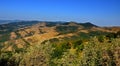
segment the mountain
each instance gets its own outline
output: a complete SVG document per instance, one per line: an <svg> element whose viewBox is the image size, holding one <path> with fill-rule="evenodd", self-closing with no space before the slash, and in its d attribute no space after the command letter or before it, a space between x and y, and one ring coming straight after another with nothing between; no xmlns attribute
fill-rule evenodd
<svg viewBox="0 0 120 66"><path fill-rule="evenodd" d="M111 27L112 28L107 27L109 28L105 28L97 26L89 22L85 23L69 22L50 22L46 21L48 22L38 21L23 21L19 22L14 22L6 24L1 24L0 27L0 41L3 45L5 42L9 42L7 43L11 42L11 40L17 41L18 43L23 42L25 45L27 41L30 44L41 41L43 41L53 38L57 37L57 38L61 37L65 37L70 36L68 37L75 35L76 35L82 32L85 33L98 32L104 33L104 32L108 33L106 32L116 32L120 30L119 27L116 27L116 30ZM17 46L17 43L15 42L12 43L14 44L15 43ZM33 39L34 38L36 39ZM40 40L41 39L43 40Z"/></svg>
<svg viewBox="0 0 120 66"><path fill-rule="evenodd" d="M9 42L8 43L12 41L10 40L18 41L18 43L20 42L18 40L22 40L20 41L21 42L25 43L25 41L29 42L31 44L35 42L43 41L53 38L57 37L57 38L61 37L65 37L70 36L68 37L75 35L77 35L82 32L85 33L90 33L94 32L98 33L96 32L100 33L98 32L103 33L113 33L111 32L115 33L119 31L120 31L120 27L100 27L93 24L89 22L85 23L69 22L50 22L46 21L48 22L43 21L45 22L41 21L22 21L18 22L14 22L6 24L1 24L0 27L0 41L3 45L5 42ZM20 39L25 39L23 40ZM13 43L15 43L14 41ZM33 39L34 38L36 39ZM43 40L40 40L41 39Z"/></svg>
<svg viewBox="0 0 120 66"><path fill-rule="evenodd" d="M87 45L87 43L96 41L102 45L102 42L104 45L104 42L110 43L112 44L113 39L119 38L120 36L120 27L101 27L93 24L89 22L85 23L69 22L59 22L41 21L22 21L18 22L14 22L6 24L1 24L0 27L0 52L2 53L0 57L0 64L4 63L5 64L9 62L9 63L15 65L11 62L15 61L13 62L17 63L16 62L20 64L24 62L22 61L20 61L21 60L19 56L23 57L22 58L22 60L25 60L25 63L32 62L27 60L29 59L31 60L32 57L36 58L36 59L37 60L32 59L34 62L35 63L39 63L38 61L42 62L41 58L45 56L44 60L48 59L50 60L50 58L54 60L50 61L54 63L55 58L58 59L60 59L64 53L62 52L68 52L68 51L75 55L76 53L73 52L77 52L78 55L84 52L83 49L84 48L83 46ZM49 53L48 51L51 51L51 53L47 55L48 54L44 53L47 51L47 53ZM38 60L37 58L34 54L38 55ZM15 58L16 60L16 61L12 60L11 59ZM31 54L30 56L29 56L26 54ZM51 57L47 58L46 57L50 56ZM19 59L19 63L18 61L18 57ZM41 52L43 53L38 53ZM95 40L94 38L95 36ZM68 59L67 57L66 59ZM45 62L44 64L46 64ZM27 65L29 66L29 64ZM48 49L45 49L46 48ZM49 49L50 47L50 50ZM33 53L34 52L36 53ZM39 54L36 54L37 53ZM6 57L3 57L4 56ZM7 62L4 62L5 61Z"/></svg>
<svg viewBox="0 0 120 66"><path fill-rule="evenodd" d="M14 22L21 22L23 20L0 20L0 24L6 24Z"/></svg>
<svg viewBox="0 0 120 66"><path fill-rule="evenodd" d="M85 27L89 27L87 28L92 27L99 27L89 22L85 22L87 23L81 23L79 24Z"/></svg>

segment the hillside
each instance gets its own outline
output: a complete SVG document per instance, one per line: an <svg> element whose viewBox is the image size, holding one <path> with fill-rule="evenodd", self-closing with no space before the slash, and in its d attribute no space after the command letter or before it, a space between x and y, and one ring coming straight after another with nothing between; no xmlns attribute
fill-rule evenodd
<svg viewBox="0 0 120 66"><path fill-rule="evenodd" d="M110 65L115 64L117 66L119 66L120 62L119 63L120 58L117 57L119 57L120 45L120 40L119 42L120 36L120 27L101 27L93 24L89 22L85 23L69 22L57 22L29 21L22 21L20 22L16 22L5 24L1 24L0 27L0 54L1 52L0 59L0 65L7 66L5 65L12 66L56 66L60 65L71 66L80 66L78 65L85 66L83 65L91 66L92 63L93 65L92 66L96 66L95 64L101 65L106 66L107 63L109 66L109 63L111 63ZM105 62L102 60L100 59L104 59L106 60ZM89 55L89 53L92 53L92 55ZM90 60L89 63L86 61ZM94 48L92 49L88 50L90 49L88 48ZM101 54L105 54L106 55L101 55ZM113 59L112 57L114 57L114 61ZM100 57L97 56L99 55ZM96 57L98 58L93 58ZM112 52L112 56L111 54Z"/></svg>

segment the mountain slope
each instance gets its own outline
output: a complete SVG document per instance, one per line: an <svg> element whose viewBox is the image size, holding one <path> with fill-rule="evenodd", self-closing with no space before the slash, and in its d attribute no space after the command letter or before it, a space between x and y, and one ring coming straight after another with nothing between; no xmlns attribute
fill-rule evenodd
<svg viewBox="0 0 120 66"><path fill-rule="evenodd" d="M100 27L95 25L91 23L86 23L66 22L50 22L34 21L26 22L27 21L24 22L12 23L0 25L0 54L0 65L3 66L7 65L10 66L34 66L32 65L39 66L57 66L61 65L72 66L83 66L90 65L90 66L94 64L94 66L101 65L101 66L110 65L112 66L113 65L119 66L119 56L120 40L119 42L120 36L120 27ZM90 63L88 61L89 59ZM114 57L114 61L113 59Z"/></svg>
<svg viewBox="0 0 120 66"><path fill-rule="evenodd" d="M20 46L24 48L24 46L28 44L32 45L33 43L42 42L46 40L48 40L53 38L57 38L59 39L61 37L66 37L75 36L82 32L83 33L89 34L94 33L99 33L97 34L98 36L101 32L102 34L106 32L107 33L115 32L120 30L119 27L113 28L105 28L99 27L93 24L88 22L89 23L84 23L68 22L43 22L33 21L25 22L27 21L23 22L25 21L21 22L11 23L0 25L0 41L2 45L8 45L12 46L8 43L13 43L11 44L16 45L19 49L19 45Z"/></svg>

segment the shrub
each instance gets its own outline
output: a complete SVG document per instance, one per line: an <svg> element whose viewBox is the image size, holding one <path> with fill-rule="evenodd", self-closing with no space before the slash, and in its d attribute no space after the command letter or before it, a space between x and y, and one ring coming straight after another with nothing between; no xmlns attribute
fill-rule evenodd
<svg viewBox="0 0 120 66"><path fill-rule="evenodd" d="M104 42L104 38L105 40L104 36L98 36L98 41L100 42Z"/></svg>
<svg viewBox="0 0 120 66"><path fill-rule="evenodd" d="M53 47L56 49L54 49L52 55L51 53L52 58L61 58L61 57L63 53L64 52L68 49L70 48L69 43L61 43L58 45Z"/></svg>
<svg viewBox="0 0 120 66"><path fill-rule="evenodd" d="M23 51L23 49L16 49L15 52L1 52L0 57L0 65L13 66L45 66L120 66L120 48L120 38L116 38L112 39L110 43L108 41L104 40L103 42L99 42L98 39L98 37L92 37L94 38L90 38L89 41L85 42L82 41L84 40L74 40L70 42L70 41L59 42L54 44L50 43L50 41L46 41L44 44L34 44L34 46L29 45L25 50L26 52Z"/></svg>

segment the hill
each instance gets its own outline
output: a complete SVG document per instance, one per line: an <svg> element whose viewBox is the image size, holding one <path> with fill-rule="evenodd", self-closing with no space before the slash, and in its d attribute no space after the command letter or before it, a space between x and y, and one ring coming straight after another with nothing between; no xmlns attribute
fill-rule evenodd
<svg viewBox="0 0 120 66"><path fill-rule="evenodd" d="M81 38L85 38L85 39L90 37L93 36L98 36L102 34L105 35L111 33L116 33L120 31L120 27L100 27L88 22L86 23L69 22L50 22L34 21L24 21L20 22L14 22L6 24L4 24L0 25L0 41L1 45L8 45L8 47L3 49L3 50L7 50L7 48L11 47L12 46L8 44L11 43L14 45L17 45L18 49L20 47L24 48L24 46L26 46L28 44L33 45L31 44L39 42L41 43L45 41L46 40L48 40L54 38L58 38L58 39L66 37L71 37L73 36ZM10 50L15 49L13 48L9 49L8 50Z"/></svg>
<svg viewBox="0 0 120 66"><path fill-rule="evenodd" d="M79 66L81 64L82 66L91 64L95 64L102 65L112 63L110 64L115 64L119 66L119 62L117 63L118 59L119 61L120 59L116 57L120 56L118 54L120 53L115 53L113 52L118 52L120 49L119 50L120 45L119 41L120 35L120 27L101 27L93 24L89 22L85 23L69 22L60 22L32 21L22 21L20 22L16 22L5 24L1 24L0 27L0 53L1 51L0 60L0 65L6 65L18 66L18 65L22 66L25 64L28 66L35 65L40 66L42 63L43 65L42 66L50 66L48 65L55 66L61 64L59 65L64 65L64 60L66 64L67 62L67 66L69 66L69 64L73 66L74 62ZM101 52L101 53L102 54L104 53L102 51L105 49L105 54L110 55L108 54L112 53L114 54L107 57L109 58L105 59L104 56L106 57L106 55L102 55L99 56L101 57L96 56L100 54L96 52ZM91 53L92 51L93 55L91 55L93 58L86 58L84 57L89 57L88 53ZM103 60L99 60L99 58L102 59L100 58L107 60L104 64ZM90 63L85 64L83 64L87 62L87 60L90 60ZM115 60L112 60L111 56L115 57ZM115 41L119 42L117 43L119 44L115 44ZM87 47L94 48L90 50L89 49L89 48ZM94 55L94 52L98 54L96 55ZM115 55L115 54L118 55L119 56L113 56ZM69 61L68 62L69 57L71 57ZM112 47L110 46L109 45L114 45ZM116 48L112 48L114 47L118 47ZM84 56L84 54L86 55L88 56ZM28 63L32 63L32 64L28 64ZM108 45L107 45L105 44L110 44ZM95 66L97 65L92 65Z"/></svg>

